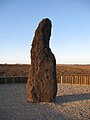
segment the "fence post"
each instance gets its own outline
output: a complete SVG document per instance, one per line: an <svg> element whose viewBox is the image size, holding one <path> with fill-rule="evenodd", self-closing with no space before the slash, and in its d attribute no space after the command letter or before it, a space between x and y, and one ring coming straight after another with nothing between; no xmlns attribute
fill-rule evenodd
<svg viewBox="0 0 90 120"><path fill-rule="evenodd" d="M62 83L62 75L61 77L61 85Z"/></svg>
<svg viewBox="0 0 90 120"><path fill-rule="evenodd" d="M85 80L84 82L86 86L86 77L86 76L84 76L84 80Z"/></svg>
<svg viewBox="0 0 90 120"><path fill-rule="evenodd" d="M5 85L6 83L6 75L5 77Z"/></svg>
<svg viewBox="0 0 90 120"><path fill-rule="evenodd" d="M13 78L13 85L14 83L14 76Z"/></svg>
<svg viewBox="0 0 90 120"><path fill-rule="evenodd" d="M88 85L90 85L90 77L89 75Z"/></svg>
<svg viewBox="0 0 90 120"><path fill-rule="evenodd" d="M73 75L71 79L71 84L73 84Z"/></svg>

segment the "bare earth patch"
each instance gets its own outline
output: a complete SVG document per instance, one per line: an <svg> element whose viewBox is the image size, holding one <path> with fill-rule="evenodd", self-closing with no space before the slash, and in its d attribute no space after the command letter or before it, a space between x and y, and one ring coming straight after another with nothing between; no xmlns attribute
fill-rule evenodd
<svg viewBox="0 0 90 120"><path fill-rule="evenodd" d="M90 86L82 85L80 85L58 84L58 94L55 103L29 103L27 102L26 89L26 84L4 84L0 85L0 120L90 120Z"/></svg>

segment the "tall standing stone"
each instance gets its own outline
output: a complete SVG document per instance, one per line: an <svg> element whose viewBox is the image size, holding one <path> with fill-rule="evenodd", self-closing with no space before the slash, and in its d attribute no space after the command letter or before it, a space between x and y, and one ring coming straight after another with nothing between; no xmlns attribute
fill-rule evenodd
<svg viewBox="0 0 90 120"><path fill-rule="evenodd" d="M51 29L52 25L50 20L47 18L45 19L43 19L39 24L35 32L35 35L33 39L31 51L31 65L30 69L29 74L27 85L27 93L28 101L33 102L51 102L55 101L56 96L57 92L57 88L56 71L56 61L54 55L49 47L49 42L51 34Z"/></svg>

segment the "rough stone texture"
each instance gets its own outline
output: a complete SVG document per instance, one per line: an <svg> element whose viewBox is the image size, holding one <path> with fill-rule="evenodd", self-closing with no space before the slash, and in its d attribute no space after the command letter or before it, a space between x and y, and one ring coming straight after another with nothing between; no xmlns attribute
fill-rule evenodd
<svg viewBox="0 0 90 120"><path fill-rule="evenodd" d="M49 47L49 42L51 34L51 26L52 28L51 21L47 18L45 19L44 19L39 23L38 27L35 32L35 35L33 39L31 51L31 65L30 69L29 74L27 85L27 91L28 101L33 102L51 102L55 101L56 96L57 92L57 88L56 71L56 61L54 55Z"/></svg>

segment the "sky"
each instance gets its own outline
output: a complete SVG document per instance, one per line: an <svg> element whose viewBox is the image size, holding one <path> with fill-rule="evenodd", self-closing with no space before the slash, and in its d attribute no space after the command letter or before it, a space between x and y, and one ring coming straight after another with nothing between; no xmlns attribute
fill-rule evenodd
<svg viewBox="0 0 90 120"><path fill-rule="evenodd" d="M39 22L44 18L48 18L51 20L52 24L52 29L50 41L50 47L55 56L57 65L58 64L90 64L90 0L0 0L0 64L8 63L9 64L18 64L16 63L23 64L30 64L30 54L31 44L34 36L34 32L37 27Z"/></svg>

